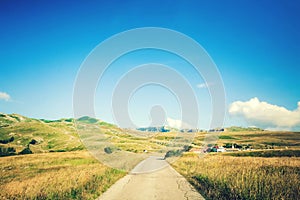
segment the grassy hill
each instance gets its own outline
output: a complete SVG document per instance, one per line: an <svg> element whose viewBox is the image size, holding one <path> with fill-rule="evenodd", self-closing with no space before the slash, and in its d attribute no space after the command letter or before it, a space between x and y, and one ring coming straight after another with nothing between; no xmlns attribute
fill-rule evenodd
<svg viewBox="0 0 300 200"><path fill-rule="evenodd" d="M15 114L4 114L0 113L0 148L1 152L7 153L7 150L11 150L11 154L16 156L0 157L0 191L0 199L94 199L100 195L116 181L127 173L106 166L98 161L87 152L79 137L74 124L74 119L46 120L33 119ZM97 124L107 130L114 126L97 120ZM90 123L96 121L86 118L77 120L79 124ZM28 148L34 153L29 155L16 155Z"/></svg>
<svg viewBox="0 0 300 200"><path fill-rule="evenodd" d="M71 118L55 120L34 119L15 114L6 114L0 113L0 148L7 151L9 147L13 151L12 154L16 154L29 147L33 153L58 152L81 150L85 149L78 134L84 131L81 137L93 137L97 135L96 133L110 143L113 149L126 151L136 153L142 153L145 149L149 152L157 152L165 148L172 146L182 146L190 142L193 147L200 148L204 139L207 134L215 134L204 132L195 133L163 132L143 132L135 130L126 129L122 129L114 125L91 117L85 116L75 120ZM250 147L254 149L267 149L298 148L300 145L300 132L272 131L267 131L256 128L230 127L219 133L217 145L222 146L226 145L230 146L234 144L243 147Z"/></svg>
<svg viewBox="0 0 300 200"><path fill-rule="evenodd" d="M15 114L6 114L0 113L0 148L2 155L14 155L18 154L29 147L30 151L34 153L61 152L67 152L85 149L85 145L89 145L89 137L93 143L99 140L106 140L108 145L113 150L130 152L135 153L142 153L146 148L148 152L157 152L169 145L169 140L176 139L176 133L165 133L141 132L136 130L122 129L114 125L91 117L85 116L75 120L71 118L55 120L38 119L34 119Z"/></svg>
<svg viewBox="0 0 300 200"><path fill-rule="evenodd" d="M300 148L300 132L282 131L269 131L256 128L229 127L225 129L225 131L217 133L210 133L202 132L196 133L195 137L192 144L197 147L201 146L204 138L206 134L217 134L218 138L215 144L210 144L212 145L225 146L230 147L233 145L237 145L245 148L248 147L254 149L281 149Z"/></svg>
<svg viewBox="0 0 300 200"><path fill-rule="evenodd" d="M146 156L152 153L158 153L173 152L175 157L181 155L183 145L189 145L195 148L200 148L207 134L216 134L216 132L183 133L174 131L166 132L150 132L126 129L122 129L112 124L86 116L75 120L71 118L55 120L34 119L15 114L0 114L0 152L11 150L11 154L16 156L0 157L0 176L4 178L0 180L1 199L94 199L102 193L117 180L126 174L126 172L105 166L106 162L100 163L86 151L85 145L95 146L96 154L104 154L109 161L119 162L126 158L131 167ZM299 186L299 162L300 132L272 131L267 131L255 128L230 127L219 133L216 143L220 146L233 144L243 147L248 146L259 151L240 151L229 153L215 153L209 154L201 161L196 155L190 152L185 153L173 165L177 171L184 175L187 179L209 199L218 199L222 197L252 199L276 199L277 195L283 199L293 199L298 196ZM28 152L28 149L34 154L28 155L15 155ZM259 187L269 183L270 187Z"/></svg>
<svg viewBox="0 0 300 200"><path fill-rule="evenodd" d="M81 143L74 127L73 121L71 119L53 120L55 121L45 120L41 120L28 118L20 115L14 114L0 114L0 147L5 148L14 148L17 154L25 148L29 146L33 153L42 153L52 151L71 151L85 149Z"/></svg>

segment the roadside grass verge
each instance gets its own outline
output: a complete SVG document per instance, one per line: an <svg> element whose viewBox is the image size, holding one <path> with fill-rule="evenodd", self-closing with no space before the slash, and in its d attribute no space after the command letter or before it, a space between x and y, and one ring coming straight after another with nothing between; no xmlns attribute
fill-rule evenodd
<svg viewBox="0 0 300 200"><path fill-rule="evenodd" d="M200 160L197 155L187 154L182 157L172 164L175 169L184 176L192 183L206 199L299 199L300 193L300 159L296 157L265 158L259 157L237 157L217 155L209 155Z"/></svg>
<svg viewBox="0 0 300 200"><path fill-rule="evenodd" d="M94 199L99 196L118 180L126 174L125 172L107 167L100 163L87 152L83 151L77 152L67 152L55 153L35 154L0 158L0 192L0 199Z"/></svg>

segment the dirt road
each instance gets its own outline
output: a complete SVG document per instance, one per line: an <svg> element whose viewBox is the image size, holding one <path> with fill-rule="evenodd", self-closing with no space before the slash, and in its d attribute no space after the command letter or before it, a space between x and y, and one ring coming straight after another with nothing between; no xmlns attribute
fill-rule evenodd
<svg viewBox="0 0 300 200"><path fill-rule="evenodd" d="M174 170L166 161L159 157L151 156L139 164L132 170L130 174L121 179L117 182L102 195L98 200L192 200L205 199L186 181L187 180Z"/></svg>

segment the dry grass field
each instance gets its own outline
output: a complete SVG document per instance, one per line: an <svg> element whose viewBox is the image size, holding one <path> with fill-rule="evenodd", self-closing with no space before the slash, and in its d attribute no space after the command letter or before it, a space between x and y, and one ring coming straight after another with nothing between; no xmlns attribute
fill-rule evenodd
<svg viewBox="0 0 300 200"><path fill-rule="evenodd" d="M232 128L228 128L228 130L218 133L218 140L216 141L217 145L222 146L228 144L237 144L244 147L247 146L251 147L253 149L282 149L291 148L295 149L300 147L300 132L278 131L256 130L255 128L254 130L243 128L236 130ZM192 145L200 147L204 138L206 134L211 134L204 132L196 133ZM216 144L211 144L214 145Z"/></svg>
<svg viewBox="0 0 300 200"><path fill-rule="evenodd" d="M200 192L206 199L292 199L300 199L300 157L274 157L270 158L256 157L240 157L226 156L218 154L214 154L208 155L201 159L196 155L192 153L186 153L184 156L172 164L174 168L188 179Z"/></svg>
<svg viewBox="0 0 300 200"><path fill-rule="evenodd" d="M69 152L51 153L24 155L20 156L4 157L0 158L0 192L0 199L94 199L97 197L113 184L118 179L125 175L125 172L112 169L101 164L87 152L83 151L77 152Z"/></svg>
<svg viewBox="0 0 300 200"><path fill-rule="evenodd" d="M173 152L168 158L176 170L186 177L207 199L300 199L300 148L300 132L268 131L258 129L233 127L221 132L215 144L209 145L228 146L237 145L243 148L231 150L226 153L210 153L201 159L196 155L190 152L185 152L181 158L182 147L200 149L207 132L189 133L167 132L143 132L119 128L114 125L88 117L77 119L74 127L74 119L48 120L40 120L27 118L16 114L0 114L0 156L7 156L4 151L11 149L16 149L7 157L0 157L0 199L93 199L97 197L115 182L126 174L126 172L110 168L101 163L84 150L86 146L93 155L102 157L101 161L128 171L136 164L148 156L154 154L165 155L169 151ZM29 147L33 154L20 155L22 149ZM36 139L36 143L31 142Z"/></svg>

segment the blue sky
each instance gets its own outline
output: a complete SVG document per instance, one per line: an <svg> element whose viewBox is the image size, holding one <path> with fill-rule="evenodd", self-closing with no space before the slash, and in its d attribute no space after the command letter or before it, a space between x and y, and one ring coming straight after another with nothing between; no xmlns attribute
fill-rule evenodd
<svg viewBox="0 0 300 200"><path fill-rule="evenodd" d="M99 43L113 35L126 30L141 27L162 27L172 29L183 33L191 37L204 47L216 64L223 79L226 92L226 104L229 110L232 103L241 102L228 115L225 125L257 125L267 128L279 128L298 129L300 125L297 103L300 99L300 40L299 13L300 5L299 1L232 1L114 1L14 1L2 0L0 6L0 112L9 113L17 113L32 117L53 119L73 116L72 104L73 86L81 64L92 49L96 47ZM149 106L160 103L157 99L149 104L138 103L150 98L144 94L157 93L168 95L162 99L161 104L175 105L173 111L171 105L169 116L174 119L179 119L179 114L175 99L168 92L152 87L136 93L135 102L131 107L134 117L140 125L146 125L149 111ZM154 61L166 64L171 59L177 59L167 54L152 51L144 51L128 57L113 66L104 81L110 81L117 80L122 74L122 66L137 64ZM202 77L192 77L187 74L194 74L186 63L178 61L174 67L189 78L192 84L203 109L201 127L207 128L210 106L206 106L209 95L205 88L196 88L197 84L203 83ZM111 90L101 90L101 84L97 90L95 107L98 117L113 123L113 119L109 113L109 98L105 99ZM256 109L266 110L268 117L282 108L286 109L287 118L291 117L294 123L279 124L271 119L258 122L261 118L245 112L245 107L253 113ZM171 98L173 103L165 102L167 97ZM256 97L259 101L249 101ZM180 66L186 66L180 71ZM251 103L256 103L255 109Z"/></svg>

